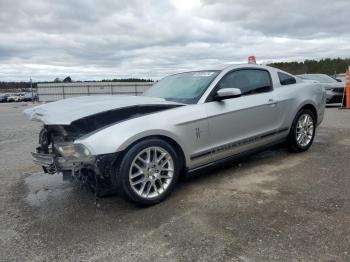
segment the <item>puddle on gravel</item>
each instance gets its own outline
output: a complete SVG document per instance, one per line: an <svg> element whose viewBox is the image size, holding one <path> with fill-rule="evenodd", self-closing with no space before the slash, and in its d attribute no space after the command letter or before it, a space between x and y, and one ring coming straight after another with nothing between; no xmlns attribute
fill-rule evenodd
<svg viewBox="0 0 350 262"><path fill-rule="evenodd" d="M58 174L50 175L43 173L34 173L25 179L25 185L27 189L27 195L25 198L25 202L30 205L37 207L42 206L47 204L48 200L53 199L56 201L61 200L67 198L70 194L74 186L71 182L63 181L62 176Z"/></svg>
<svg viewBox="0 0 350 262"><path fill-rule="evenodd" d="M339 144L347 146L350 146L350 138L346 138L342 140L339 142Z"/></svg>

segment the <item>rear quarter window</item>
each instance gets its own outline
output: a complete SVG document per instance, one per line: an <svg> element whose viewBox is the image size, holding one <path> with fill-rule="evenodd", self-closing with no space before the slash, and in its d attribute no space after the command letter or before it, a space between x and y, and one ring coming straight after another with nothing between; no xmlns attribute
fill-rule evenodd
<svg viewBox="0 0 350 262"><path fill-rule="evenodd" d="M278 72L278 74L279 80L281 85L288 85L295 84L296 82L296 78L284 73L280 72Z"/></svg>

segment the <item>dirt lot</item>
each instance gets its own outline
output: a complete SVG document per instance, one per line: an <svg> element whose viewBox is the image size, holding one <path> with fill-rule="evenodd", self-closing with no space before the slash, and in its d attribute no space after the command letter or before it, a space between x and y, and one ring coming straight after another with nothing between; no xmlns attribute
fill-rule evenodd
<svg viewBox="0 0 350 262"><path fill-rule="evenodd" d="M99 208L95 207L93 194L61 180L61 176L51 176L43 174L32 164L29 152L35 147L40 124L24 120L21 112L31 104L15 104L0 104L0 252L0 261L51 261L58 260L81 261L191 261L195 260L208 261L350 261L350 111L340 111L334 108L327 108L325 120L319 129L313 146L309 151L301 154L293 154L282 148L264 152L245 159L228 167L208 171L180 184L169 199L154 207L139 209L117 197L101 198Z"/></svg>

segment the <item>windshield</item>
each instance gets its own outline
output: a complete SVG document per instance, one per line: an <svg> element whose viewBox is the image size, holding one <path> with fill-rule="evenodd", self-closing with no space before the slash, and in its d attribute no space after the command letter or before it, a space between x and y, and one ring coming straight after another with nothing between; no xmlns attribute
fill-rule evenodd
<svg viewBox="0 0 350 262"><path fill-rule="evenodd" d="M318 81L321 83L332 83L337 82L336 80L331 77L327 75L299 75L299 77L302 77L300 78L306 79Z"/></svg>
<svg viewBox="0 0 350 262"><path fill-rule="evenodd" d="M165 77L155 84L148 90L143 94L143 96L164 98L165 99L171 101L188 104L192 104L197 103L200 98L215 78L221 71L198 71L192 72L182 73Z"/></svg>

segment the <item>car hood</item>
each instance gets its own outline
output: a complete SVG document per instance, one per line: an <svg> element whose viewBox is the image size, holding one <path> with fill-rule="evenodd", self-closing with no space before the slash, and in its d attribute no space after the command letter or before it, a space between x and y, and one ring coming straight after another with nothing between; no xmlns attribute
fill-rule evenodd
<svg viewBox="0 0 350 262"><path fill-rule="evenodd" d="M343 88L345 87L345 83L341 82L337 82L335 83L324 83L324 85L326 89L339 88Z"/></svg>
<svg viewBox="0 0 350 262"><path fill-rule="evenodd" d="M86 117L107 111L141 105L183 105L178 103L167 101L161 98L156 98L141 96L111 96L105 95L101 96L97 95L95 96L89 96L65 99L41 105L24 110L23 112L29 120L40 121L47 125L69 125L74 121Z"/></svg>

